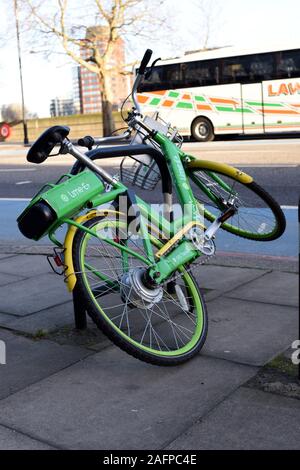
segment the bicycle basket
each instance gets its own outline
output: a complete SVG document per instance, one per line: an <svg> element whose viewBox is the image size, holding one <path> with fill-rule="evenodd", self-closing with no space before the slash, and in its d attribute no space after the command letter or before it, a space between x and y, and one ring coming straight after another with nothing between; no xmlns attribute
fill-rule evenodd
<svg viewBox="0 0 300 470"><path fill-rule="evenodd" d="M143 189L149 190L153 190L161 177L159 169L154 159L146 155L141 156L133 157L125 157L122 161L120 168L120 178L123 182L125 180L131 184Z"/></svg>
<svg viewBox="0 0 300 470"><path fill-rule="evenodd" d="M120 167L120 179L140 188L148 190L153 190L161 178L159 169L154 159L147 155L135 156L125 157L122 161ZM143 121L153 129L167 136L178 145L181 145L182 141L176 130L172 129L169 124L168 124L159 117L158 112L152 117L146 116ZM145 136L141 128L137 130L137 131L132 141L132 145L138 144L142 143ZM147 142L154 147L159 149L159 147L148 135Z"/></svg>

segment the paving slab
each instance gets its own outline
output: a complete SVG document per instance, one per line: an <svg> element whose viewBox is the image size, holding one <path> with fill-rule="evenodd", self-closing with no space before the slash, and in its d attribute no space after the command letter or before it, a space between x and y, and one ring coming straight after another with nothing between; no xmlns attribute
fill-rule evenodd
<svg viewBox="0 0 300 470"><path fill-rule="evenodd" d="M0 273L17 274L20 276L27 278L46 273L52 273L51 267L50 267L48 262L46 256L38 255L18 255L0 261Z"/></svg>
<svg viewBox="0 0 300 470"><path fill-rule="evenodd" d="M300 450L299 434L300 430L300 400L293 399L242 387L228 398L188 431L170 444L166 449L186 450L190 449L197 450L207 449L214 450Z"/></svg>
<svg viewBox="0 0 300 470"><path fill-rule="evenodd" d="M209 264L210 264L226 267L230 266L234 267L242 267L253 268L286 272L299 272L299 262L297 257L282 257L245 253L223 252L217 251L216 256L209 260ZM0 245L0 252L1 250L1 243Z"/></svg>
<svg viewBox="0 0 300 470"><path fill-rule="evenodd" d="M2 290L6 290L5 287L6 285L18 282L19 281L24 279L24 277L22 276L9 274L0 272L0 289ZM1 309L1 305L0 307Z"/></svg>
<svg viewBox="0 0 300 470"><path fill-rule="evenodd" d="M71 294L67 292L66 286L61 276L49 273L50 274L43 274L36 277L23 280L13 285L8 285L7 287L0 290L0 312L5 313L9 313L20 316L24 316L59 304L70 300Z"/></svg>
<svg viewBox="0 0 300 470"><path fill-rule="evenodd" d="M0 450L53 450L54 448L46 444L31 438L23 434L11 429L6 428L0 425Z"/></svg>
<svg viewBox="0 0 300 470"><path fill-rule="evenodd" d="M3 255L1 252L0 256L0 260L6 259L13 256L13 254L7 254L3 253Z"/></svg>
<svg viewBox="0 0 300 470"><path fill-rule="evenodd" d="M287 348L297 337L298 309L294 307L267 304L223 297L209 302L208 307L209 326L208 331L208 336L202 352L206 354L252 365L263 365L271 359L277 354Z"/></svg>
<svg viewBox="0 0 300 470"><path fill-rule="evenodd" d="M0 402L0 423L10 426L14 425L20 430L25 431L39 439L70 449L161 449L192 425L196 418L206 413L221 400L256 373L257 369L199 355L184 365L172 368L161 368L138 361L115 347L111 347L68 368L5 399Z"/></svg>
<svg viewBox="0 0 300 470"><path fill-rule="evenodd" d="M247 282L251 281L264 275L267 271L260 269L252 269L236 267L227 267L212 265L202 265L197 271L196 275L199 286L204 288L216 290L223 292L233 289Z"/></svg>
<svg viewBox="0 0 300 470"><path fill-rule="evenodd" d="M71 346L62 346L50 341L44 340L35 341L19 336L15 335L9 339L6 343L6 365L0 365L0 399L7 396L60 370L86 357L90 352L83 348Z"/></svg>
<svg viewBox="0 0 300 470"><path fill-rule="evenodd" d="M7 330L3 329L0 328L0 340L5 341L5 342L10 341L16 339L17 336L11 332Z"/></svg>
<svg viewBox="0 0 300 470"><path fill-rule="evenodd" d="M63 303L54 307L50 307L46 309L24 317L13 317L10 315L5 315L4 322L6 319L8 325L11 329L26 333L35 334L38 330L42 330L46 332L51 332L59 328L74 324L74 314L73 301ZM0 313L0 326L2 318ZM6 317L10 317L9 323Z"/></svg>
<svg viewBox="0 0 300 470"><path fill-rule="evenodd" d="M16 319L18 319L19 318L10 314L4 314L0 313L0 328L3 327L9 327L10 323L14 321ZM1 337L1 332L0 335Z"/></svg>
<svg viewBox="0 0 300 470"><path fill-rule="evenodd" d="M40 255L44 255L53 254L53 245L41 245L36 243L31 240L28 240L28 243L22 245L18 244L6 243L1 238L0 243L0 253L6 256L20 255L25 254Z"/></svg>
<svg viewBox="0 0 300 470"><path fill-rule="evenodd" d="M260 279L255 280L244 286L240 287L226 295L234 298L254 300L258 302L263 302L297 307L299 302L298 295L298 290L299 276L295 273L291 273L274 271L267 274Z"/></svg>

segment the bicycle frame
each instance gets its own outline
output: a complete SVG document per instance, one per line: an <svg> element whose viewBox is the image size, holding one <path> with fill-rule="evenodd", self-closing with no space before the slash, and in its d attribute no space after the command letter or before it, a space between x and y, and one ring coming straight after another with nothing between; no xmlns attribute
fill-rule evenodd
<svg viewBox="0 0 300 470"><path fill-rule="evenodd" d="M168 138L161 134L157 133L154 138L163 151L183 213L183 216L171 221L151 208L143 199L136 197L137 208L140 212L139 233L142 239L146 256L137 255L144 264L150 268L149 274L158 283L163 282L182 265L190 262L201 256L201 252L188 240L183 238L191 228L197 226L204 230L199 205L194 198L192 190L181 159L185 154L178 149ZM67 269L66 274L70 291L74 288L75 284L72 278L72 263L69 254L76 230L82 230L94 237L99 237L112 246L117 246L124 254L133 255L132 251L124 244L117 243L113 239L101 237L83 225L88 218L88 214L75 220L71 218L59 219L49 234L49 239L60 248L64 246L68 259L66 263ZM102 193L91 201L92 205L91 209L113 202L120 196L126 194L127 188L122 182L109 180L112 187L109 192ZM148 229L147 220L151 222L166 239L167 243L154 255L151 239ZM70 226L63 246L55 236L55 232L63 223ZM96 216L97 212L92 213Z"/></svg>
<svg viewBox="0 0 300 470"><path fill-rule="evenodd" d="M149 274L158 283L163 282L183 265L192 262L202 254L186 236L192 228L197 227L204 231L205 229L199 204L194 197L184 165L188 161L192 167L194 157L183 152L165 136L157 132L153 138L159 145L163 153L184 215L170 222L163 214L155 212L143 199L136 196L136 203L137 209L140 213L139 224L139 233L143 241L145 256L139 256L141 261L149 268ZM60 219L49 235L50 240L59 247L65 249L66 265L66 274L69 290L73 289L76 283L76 277L74 273L72 257L72 244L77 229L82 230L91 235L105 240L108 244L118 247L126 256L134 253L124 244L118 243L111 239L102 237L83 225L89 218L90 213L75 220L70 218ZM126 194L127 188L123 183L116 181L108 174L101 169L103 179L111 185L112 189L95 197L91 202L91 210L108 203L113 203L118 197ZM227 187L226 183L221 180L218 176L213 174L213 170L220 170L225 169L227 173L230 172L241 181L249 184L253 179L239 170L224 164L202 161L211 170L217 183ZM158 252L154 255L151 236L148 231L147 220L153 224L167 241L161 246ZM58 227L65 223L70 226L63 246L57 239L54 234ZM212 191L203 185L202 189L215 203L215 197ZM85 156L84 163L99 172L99 168ZM93 212L93 217L97 216L100 212Z"/></svg>

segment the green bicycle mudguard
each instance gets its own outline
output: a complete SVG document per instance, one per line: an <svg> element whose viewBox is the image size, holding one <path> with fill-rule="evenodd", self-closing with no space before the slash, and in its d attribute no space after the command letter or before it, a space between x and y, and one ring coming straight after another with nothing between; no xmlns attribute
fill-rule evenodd
<svg viewBox="0 0 300 470"><path fill-rule="evenodd" d="M62 178L55 184L48 184L41 189L33 198L25 209L17 219L19 229L24 236L31 239L38 240L49 233L53 227L58 226L64 218L72 217L85 207L88 207L91 200L100 193L104 191L104 184L98 175L89 170L85 170L77 175L63 175L67 179L61 183Z"/></svg>

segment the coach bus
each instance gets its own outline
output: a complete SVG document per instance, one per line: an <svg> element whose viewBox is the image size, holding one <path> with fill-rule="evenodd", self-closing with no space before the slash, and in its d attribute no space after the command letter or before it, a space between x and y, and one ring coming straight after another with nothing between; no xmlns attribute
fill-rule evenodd
<svg viewBox="0 0 300 470"><path fill-rule="evenodd" d="M284 48L241 50L228 47L209 51L186 54L183 58L162 61L153 67L152 75L140 85L138 98L144 114L149 114L157 110L162 118L176 127L184 135L190 135L198 141L209 141L219 134L256 134L300 131L300 48L290 47Z"/></svg>

